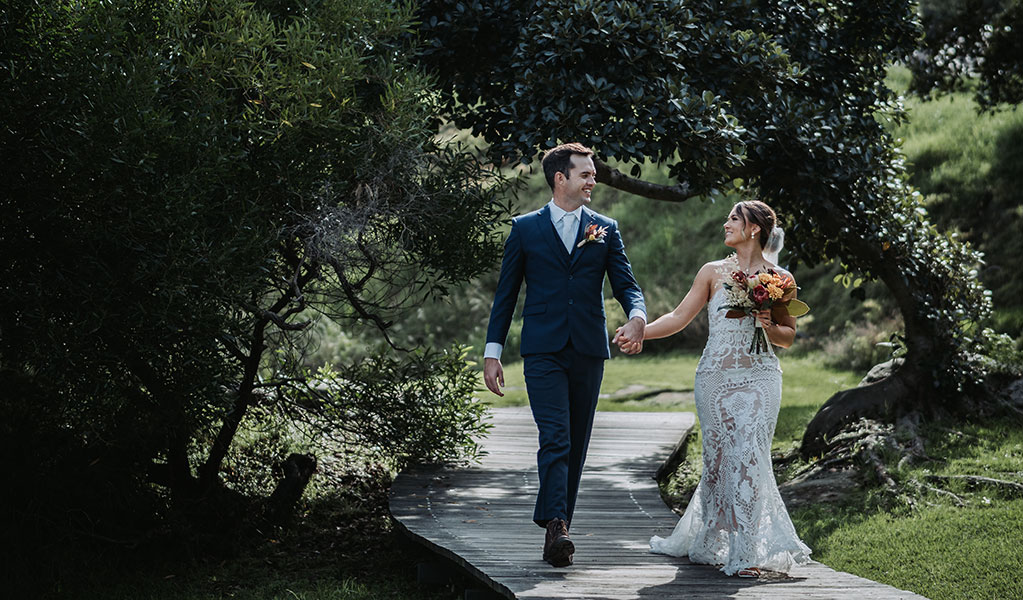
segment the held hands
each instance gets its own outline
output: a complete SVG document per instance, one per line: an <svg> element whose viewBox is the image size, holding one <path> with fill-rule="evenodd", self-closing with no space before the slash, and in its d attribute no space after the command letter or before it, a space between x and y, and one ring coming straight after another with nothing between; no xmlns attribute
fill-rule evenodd
<svg viewBox="0 0 1023 600"><path fill-rule="evenodd" d="M642 351L645 326L645 322L640 318L634 318L629 320L626 324L617 329L613 341L623 353L630 355L637 354Z"/></svg>
<svg viewBox="0 0 1023 600"><path fill-rule="evenodd" d="M503 375L503 367L500 360L495 358L485 358L484 373L484 379L487 388L498 396L503 397L504 395L500 388L505 386L505 381Z"/></svg>

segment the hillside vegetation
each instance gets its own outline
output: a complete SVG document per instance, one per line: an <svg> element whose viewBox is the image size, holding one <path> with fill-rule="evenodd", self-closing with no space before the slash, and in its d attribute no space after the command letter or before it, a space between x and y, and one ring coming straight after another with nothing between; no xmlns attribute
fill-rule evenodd
<svg viewBox="0 0 1023 600"><path fill-rule="evenodd" d="M911 182L924 195L924 202L934 221L940 228L958 231L969 242L984 253L985 263L980 270L981 280L992 293L995 312L994 329L1007 333L1019 341L1023 328L1023 278L1019 271L1019 257L1023 254L1023 193L1017 181L1023 170L1023 112L1010 107L998 111L979 112L970 90L927 101L909 97L906 102L911 118L895 132L904 140L903 149L910 164ZM909 80L908 70L896 66L890 71L889 82L895 89L905 90Z"/></svg>

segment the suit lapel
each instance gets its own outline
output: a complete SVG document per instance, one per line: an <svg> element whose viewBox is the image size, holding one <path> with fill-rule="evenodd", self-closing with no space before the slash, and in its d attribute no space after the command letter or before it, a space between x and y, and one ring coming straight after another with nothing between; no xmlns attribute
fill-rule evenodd
<svg viewBox="0 0 1023 600"><path fill-rule="evenodd" d="M569 256L565 248L551 219L550 210L549 206L544 206L537 214L536 224L540 237L544 239L550 247L553 253L560 258L563 264L568 266Z"/></svg>
<svg viewBox="0 0 1023 600"><path fill-rule="evenodd" d="M584 237L585 230L592 224L596 222L593 213L584 206L582 209L580 224L570 261L570 266L574 266L583 253L586 249L588 244L584 244L581 248L578 245Z"/></svg>

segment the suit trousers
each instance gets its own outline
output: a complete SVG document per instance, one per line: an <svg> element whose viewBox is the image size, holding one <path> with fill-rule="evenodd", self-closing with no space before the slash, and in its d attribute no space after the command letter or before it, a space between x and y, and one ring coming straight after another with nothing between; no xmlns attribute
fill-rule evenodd
<svg viewBox="0 0 1023 600"><path fill-rule="evenodd" d="M584 464L604 368L604 358L582 355L569 342L563 350L553 353L524 355L524 374L531 410L539 432L539 449L537 455L539 487L534 513L534 521L543 528L550 519L561 518L571 523Z"/></svg>

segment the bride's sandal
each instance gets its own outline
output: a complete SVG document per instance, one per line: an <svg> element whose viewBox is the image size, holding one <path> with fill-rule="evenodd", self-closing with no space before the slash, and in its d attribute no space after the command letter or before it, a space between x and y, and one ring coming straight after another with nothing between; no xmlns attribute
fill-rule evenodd
<svg viewBox="0 0 1023 600"><path fill-rule="evenodd" d="M761 570L755 567L750 567L741 569L737 572L737 576L741 578L759 578L761 575Z"/></svg>

